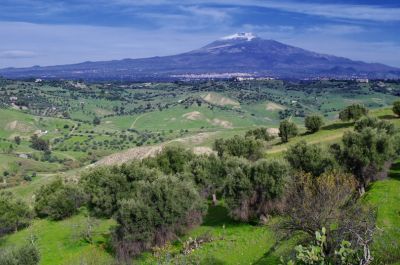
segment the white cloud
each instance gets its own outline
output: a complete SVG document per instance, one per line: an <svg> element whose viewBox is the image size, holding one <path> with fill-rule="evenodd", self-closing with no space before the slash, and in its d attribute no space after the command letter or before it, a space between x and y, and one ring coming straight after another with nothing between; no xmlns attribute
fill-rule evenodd
<svg viewBox="0 0 400 265"><path fill-rule="evenodd" d="M7 59L21 59L32 58L38 56L34 52L25 50L3 50L5 51L0 51L0 58Z"/></svg>

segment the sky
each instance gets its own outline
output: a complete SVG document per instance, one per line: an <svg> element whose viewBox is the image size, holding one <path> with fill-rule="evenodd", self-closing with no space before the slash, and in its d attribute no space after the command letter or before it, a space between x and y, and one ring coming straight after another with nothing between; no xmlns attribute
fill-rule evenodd
<svg viewBox="0 0 400 265"><path fill-rule="evenodd" d="M94 61L170 55L184 52L199 48L224 36L239 32L252 32L262 38L271 39L317 52L335 55L368 62L377 62L400 67L400 0L305 0L301 1L271 0L186 0L182 1L172 0L0 0L0 68L55 65Z"/></svg>

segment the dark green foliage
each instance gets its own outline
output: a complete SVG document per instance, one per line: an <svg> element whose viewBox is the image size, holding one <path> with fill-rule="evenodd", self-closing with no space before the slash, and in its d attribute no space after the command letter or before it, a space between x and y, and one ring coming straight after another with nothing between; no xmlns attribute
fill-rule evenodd
<svg viewBox="0 0 400 265"><path fill-rule="evenodd" d="M279 135L281 138L282 142L288 142L290 138L291 138L297 135L298 133L298 129L295 123L291 122L287 120L285 120L281 122L279 128Z"/></svg>
<svg viewBox="0 0 400 265"><path fill-rule="evenodd" d="M41 151L49 151L50 147L49 145L49 141L38 137L35 133L32 137L31 135L31 144L32 148Z"/></svg>
<svg viewBox="0 0 400 265"><path fill-rule="evenodd" d="M225 139L217 139L214 144L214 148L217 152L220 157L228 155L239 157L243 157L247 159L253 160L257 160L263 156L262 149L263 145L260 141L253 138L248 138L236 135L232 138L224 140Z"/></svg>
<svg viewBox="0 0 400 265"><path fill-rule="evenodd" d="M97 124L98 126L101 122L100 118L96 116L93 120L93 125L97 126Z"/></svg>
<svg viewBox="0 0 400 265"><path fill-rule="evenodd" d="M26 227L31 221L32 217L32 213L27 204L21 200L15 198L11 192L0 191L0 236L7 233L11 232L16 231L21 228Z"/></svg>
<svg viewBox="0 0 400 265"><path fill-rule="evenodd" d="M396 101L393 103L393 107L392 109L394 113L398 116L400 116L400 101L398 101L400 100Z"/></svg>
<svg viewBox="0 0 400 265"><path fill-rule="evenodd" d="M231 216L237 220L246 221L270 214L274 209L274 200L278 199L282 195L288 171L286 164L276 161L259 160L253 166L245 160L237 158L230 158L225 161L224 166L226 173L226 178L224 192L224 197Z"/></svg>
<svg viewBox="0 0 400 265"><path fill-rule="evenodd" d="M359 132L346 132L343 137L343 149L341 153L343 161L346 166L358 179L364 187L367 185L370 180L374 180L378 177L377 173L382 170L386 162L394 158L395 150L393 140L395 139L384 131L371 128L367 128Z"/></svg>
<svg viewBox="0 0 400 265"><path fill-rule="evenodd" d="M250 130L246 132L245 137L253 137L258 140L269 141L273 139L274 139L274 137L268 133L267 129L265 128L258 128L256 129Z"/></svg>
<svg viewBox="0 0 400 265"><path fill-rule="evenodd" d="M154 158L150 158L143 161L148 166L160 169L160 170L166 174L171 174L182 173L185 168L185 164L191 160L194 156L193 152L190 151L182 147L178 146L168 146L163 149L161 153Z"/></svg>
<svg viewBox="0 0 400 265"><path fill-rule="evenodd" d="M17 145L20 145L21 141L21 140L20 136L16 136L15 135L14 140Z"/></svg>
<svg viewBox="0 0 400 265"><path fill-rule="evenodd" d="M359 120L362 116L364 116L368 114L368 110L364 105L358 104L354 104L347 107L339 113L339 116L340 120L345 121L349 121L353 120L355 121Z"/></svg>
<svg viewBox="0 0 400 265"><path fill-rule="evenodd" d="M34 207L35 211L39 217L48 217L54 220L60 220L69 217L78 212L78 208L82 206L85 201L85 197L82 191L78 187L77 185L63 183L61 179L57 179L57 180L51 183L41 187L35 194L35 203Z"/></svg>
<svg viewBox="0 0 400 265"><path fill-rule="evenodd" d="M184 232L189 227L199 224L206 209L206 206L191 182L184 181L172 176L162 176L152 181L141 181L137 182L129 196L121 201L119 205L119 209L116 214L116 220L118 225L113 235L117 254L120 259L129 260L129 258L149 249L154 246L160 246Z"/></svg>
<svg viewBox="0 0 400 265"><path fill-rule="evenodd" d="M322 117L317 115L310 115L312 116L307 116L305 119L305 126L309 132L314 133L320 130L324 123Z"/></svg>
<svg viewBox="0 0 400 265"><path fill-rule="evenodd" d="M292 168L296 170L305 172L310 173L314 176L318 176L327 171L332 169L336 167L336 163L333 157L327 152L323 150L320 146L316 145L309 145L304 141L302 141L292 146L286 151L285 156Z"/></svg>
<svg viewBox="0 0 400 265"><path fill-rule="evenodd" d="M0 265L35 265L39 264L40 260L40 255L39 251L36 246L32 243L29 243L19 248L1 249L0 252Z"/></svg>
<svg viewBox="0 0 400 265"><path fill-rule="evenodd" d="M357 132L361 132L366 128L375 128L379 130L383 130L387 133L391 135L395 133L396 133L396 129L393 123L389 122L390 121L381 120L375 117L366 117L359 120L355 123L354 128Z"/></svg>
<svg viewBox="0 0 400 265"><path fill-rule="evenodd" d="M204 155L200 156L196 156L190 161L188 165L186 174L189 174L190 178L192 178L198 188L200 192L203 196L208 197L221 191L223 184L225 173L223 165L223 161L218 157L214 155L209 156Z"/></svg>
<svg viewBox="0 0 400 265"><path fill-rule="evenodd" d="M139 181L151 181L161 175L160 171L156 169L151 169L145 166L140 162L137 161L132 163L113 167L100 167L82 176L81 181L84 191L88 196L88 207L93 214L99 217L105 217L110 218L118 209L118 202L128 197L135 183Z"/></svg>

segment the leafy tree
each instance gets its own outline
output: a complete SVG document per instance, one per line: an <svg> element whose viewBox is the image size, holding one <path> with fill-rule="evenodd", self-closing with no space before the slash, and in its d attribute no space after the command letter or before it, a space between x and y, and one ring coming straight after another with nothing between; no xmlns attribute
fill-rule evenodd
<svg viewBox="0 0 400 265"><path fill-rule="evenodd" d="M40 260L40 253L38 249L34 243L30 242L29 243L18 248L0 249L0 265L35 265L39 264Z"/></svg>
<svg viewBox="0 0 400 265"><path fill-rule="evenodd" d="M320 130L324 123L322 117L317 115L310 115L312 116L307 116L305 119L305 126L309 132L314 133Z"/></svg>
<svg viewBox="0 0 400 265"><path fill-rule="evenodd" d="M118 202L125 198L127 198L133 187L136 182L146 180L150 181L161 175L160 171L156 169L150 169L137 161L132 163L113 167L103 167L97 168L81 177L81 182L84 192L88 197L88 206L90 211L95 215L99 217L112 217L118 209Z"/></svg>
<svg viewBox="0 0 400 265"><path fill-rule="evenodd" d="M100 125L101 121L101 119L100 118L96 116L93 120L93 125L96 125L94 126Z"/></svg>
<svg viewBox="0 0 400 265"><path fill-rule="evenodd" d="M20 145L21 141L21 140L20 136L16 136L15 135L14 140L17 145Z"/></svg>
<svg viewBox="0 0 400 265"><path fill-rule="evenodd" d="M395 101L393 104L393 108L392 109L394 113L398 116L400 116L400 100L397 100L399 101Z"/></svg>
<svg viewBox="0 0 400 265"><path fill-rule="evenodd" d="M298 129L295 123L291 122L287 120L285 120L280 123L279 131L279 135L281 138L282 142L288 142L290 138L291 138L297 135L298 133Z"/></svg>
<svg viewBox="0 0 400 265"><path fill-rule="evenodd" d="M274 137L274 136L269 134L266 128L259 128L251 130L250 130L246 132L245 137L253 137L258 140L269 141L275 138Z"/></svg>
<svg viewBox="0 0 400 265"><path fill-rule="evenodd" d="M0 191L0 235L11 232L16 231L21 228L28 226L30 224L32 217L32 213L27 204L20 200L15 198L11 192Z"/></svg>
<svg viewBox="0 0 400 265"><path fill-rule="evenodd" d="M223 162L220 158L214 155L202 155L200 156L195 156L189 163L187 167L187 172L185 172L194 182L198 188L201 195L205 197L212 196L214 204L215 202L216 204L217 194L222 191L225 173L224 169Z"/></svg>
<svg viewBox="0 0 400 265"><path fill-rule="evenodd" d="M368 127L360 132L346 132L343 137L343 148L341 155L343 161L346 167L356 176L360 183L361 192L363 192L365 188L371 180L375 180L379 171L383 170L385 163L391 160L395 154L395 143L392 142L394 138L384 131L379 130Z"/></svg>
<svg viewBox="0 0 400 265"><path fill-rule="evenodd" d="M185 165L194 157L194 153L182 147L178 146L167 146L155 157L144 160L144 163L148 166L159 169L166 174L171 174L182 173L185 169Z"/></svg>
<svg viewBox="0 0 400 265"><path fill-rule="evenodd" d="M201 198L191 182L184 181L172 176L162 176L152 181L143 181L137 182L129 196L121 201L115 217L118 225L113 235L115 249L119 258L127 261L132 257L155 246L162 246L168 241L183 233L189 227L199 224L206 209L205 202Z"/></svg>
<svg viewBox="0 0 400 265"><path fill-rule="evenodd" d="M38 137L35 133L32 137L31 135L31 144L32 148L41 151L49 151L50 149L49 141Z"/></svg>
<svg viewBox="0 0 400 265"><path fill-rule="evenodd" d="M285 157L290 164L292 168L296 170L305 172L310 173L314 176L318 176L327 171L332 169L336 167L336 163L333 157L329 153L325 151L318 145L308 145L304 140L292 146L285 152Z"/></svg>
<svg viewBox="0 0 400 265"><path fill-rule="evenodd" d="M275 161L259 160L253 166L245 160L237 158L228 158L224 164L224 168L226 176L224 192L224 197L231 216L237 220L246 221L265 216L273 211L273 202L277 199L279 199L282 194L288 172L288 167L283 162Z"/></svg>
<svg viewBox="0 0 400 265"><path fill-rule="evenodd" d="M382 130L391 135L395 134L397 131L393 123L389 122L390 121L381 120L375 117L364 117L356 122L354 126L354 128L357 132L361 132L366 128L375 128L379 130Z"/></svg>
<svg viewBox="0 0 400 265"><path fill-rule="evenodd" d="M368 110L364 105L358 104L353 104L343 109L339 114L339 116L340 120L344 121L348 121L352 120L356 121L360 119L362 116L366 116L368 114Z"/></svg>
<svg viewBox="0 0 400 265"><path fill-rule="evenodd" d="M82 192L76 185L70 184L64 184L60 178L51 183L41 187L35 194L35 202L34 207L35 211L39 217L48 217L54 220L60 220L71 216L77 212L79 207L82 206L85 200L84 196Z"/></svg>
<svg viewBox="0 0 400 265"><path fill-rule="evenodd" d="M239 157L243 157L252 160L257 160L263 156L262 149L263 145L260 141L253 138L248 138L236 135L232 138L224 140L225 139L217 139L214 144L214 148L217 152L220 157L228 155Z"/></svg>

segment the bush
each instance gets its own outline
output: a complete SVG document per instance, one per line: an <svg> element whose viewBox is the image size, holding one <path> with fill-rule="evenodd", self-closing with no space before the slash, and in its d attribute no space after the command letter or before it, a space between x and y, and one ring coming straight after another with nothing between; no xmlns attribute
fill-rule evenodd
<svg viewBox="0 0 400 265"><path fill-rule="evenodd" d="M305 119L305 126L309 132L314 133L320 130L324 123L322 117L317 115L313 115L311 116L307 116Z"/></svg>
<svg viewBox="0 0 400 265"><path fill-rule="evenodd" d="M285 153L285 157L290 164L292 168L296 170L305 172L310 173L314 176L318 176L327 171L331 170L336 167L336 163L333 157L327 152L323 150L320 146L316 145L308 145L304 140L298 143L288 148L288 149Z"/></svg>
<svg viewBox="0 0 400 265"><path fill-rule="evenodd" d="M133 163L120 166L98 168L82 176L81 180L81 184L85 193L88 197L88 206L90 211L96 216L110 218L118 209L118 202L125 198L127 198L135 182L147 180L150 181L161 175L161 172L156 169L150 169L139 162L133 162Z"/></svg>
<svg viewBox="0 0 400 265"><path fill-rule="evenodd" d="M364 129L369 128L375 128L379 130L385 131L386 133L391 134L391 135L396 133L396 129L393 123L389 122L390 121L381 120L375 117L364 117L356 122L354 126L354 129L358 132L362 132Z"/></svg>
<svg viewBox="0 0 400 265"><path fill-rule="evenodd" d="M152 181L143 181L137 182L129 196L121 201L115 217L118 225L113 235L115 248L119 259L128 260L144 251L148 250L155 246L160 246L184 232L189 228L200 223L206 210L205 202L201 198L191 182L183 181L171 176L162 176Z"/></svg>
<svg viewBox="0 0 400 265"><path fill-rule="evenodd" d="M273 137L275 136L270 135L267 130L266 128L258 128L256 129L247 131L245 135L245 137L253 137L258 140L269 141L275 138Z"/></svg>
<svg viewBox="0 0 400 265"><path fill-rule="evenodd" d="M85 202L85 198L82 192L76 185L70 184L64 184L61 179L59 179L49 184L42 187L35 193L35 202L34 207L35 211L39 217L48 217L54 220L60 220L69 217L78 212L78 208L82 206Z"/></svg>
<svg viewBox="0 0 400 265"><path fill-rule="evenodd" d="M214 148L217 152L220 157L228 155L239 157L243 157L252 160L256 160L262 157L263 155L262 149L263 145L260 141L253 138L247 138L237 135L232 138L224 140L225 139L217 139L214 144Z"/></svg>
<svg viewBox="0 0 400 265"><path fill-rule="evenodd" d="M147 166L160 169L163 173L168 174L172 174L181 173L184 171L186 163L190 161L194 157L194 153L182 147L178 146L167 146L155 157L144 160L144 162Z"/></svg>
<svg viewBox="0 0 400 265"><path fill-rule="evenodd" d="M279 131L279 135L281 138L282 142L288 142L290 138L291 138L297 135L298 133L298 129L295 123L285 120L280 123Z"/></svg>
<svg viewBox="0 0 400 265"><path fill-rule="evenodd" d="M0 265L35 265L39 264L40 260L40 255L39 251L36 246L32 243L29 243L19 248L7 249L1 249L0 252Z"/></svg>
<svg viewBox="0 0 400 265"><path fill-rule="evenodd" d="M32 213L27 204L21 200L15 198L11 192L0 191L0 236L4 234L16 231L21 228L28 226L30 224L32 217Z"/></svg>
<svg viewBox="0 0 400 265"><path fill-rule="evenodd" d="M50 149L49 141L38 137L35 133L31 138L31 147L34 149L41 151L49 151Z"/></svg>
<svg viewBox="0 0 400 265"><path fill-rule="evenodd" d="M247 221L258 218L264 217L274 211L274 202L281 197L288 172L288 167L283 163L276 161L259 160L253 165L249 164L246 160L235 158L231 158L226 161L224 167L226 174L224 193L224 197L231 216L236 220Z"/></svg>
<svg viewBox="0 0 400 265"><path fill-rule="evenodd" d="M400 116L400 101L396 101L393 103L393 107L392 109L394 113L398 116Z"/></svg>
<svg viewBox="0 0 400 265"><path fill-rule="evenodd" d="M364 116L368 114L368 109L364 106L360 104L354 104L347 107L339 113L339 116L340 120L344 121L348 121L352 120L356 121L360 119L363 115Z"/></svg>

